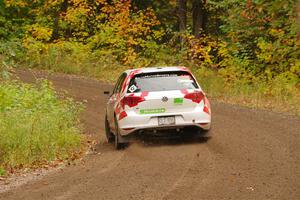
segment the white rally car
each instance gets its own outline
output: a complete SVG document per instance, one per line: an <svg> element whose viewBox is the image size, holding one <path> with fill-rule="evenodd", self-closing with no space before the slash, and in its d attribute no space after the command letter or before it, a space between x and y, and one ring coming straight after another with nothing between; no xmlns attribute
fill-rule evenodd
<svg viewBox="0 0 300 200"><path fill-rule="evenodd" d="M155 132L164 129L173 129L178 131L187 127L193 127L203 131L208 131L211 126L211 113L210 104L205 94L190 71L184 67L159 67L155 68L146 68L127 70L121 74L108 101L106 109L105 126L107 140L111 142L115 141L115 147L118 149L128 142L131 136L142 131L147 132ZM106 90L105 94L110 94Z"/></svg>

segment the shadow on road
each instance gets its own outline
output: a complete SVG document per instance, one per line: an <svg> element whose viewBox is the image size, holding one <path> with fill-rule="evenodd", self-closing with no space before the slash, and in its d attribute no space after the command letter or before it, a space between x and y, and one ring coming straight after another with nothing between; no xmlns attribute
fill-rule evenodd
<svg viewBox="0 0 300 200"><path fill-rule="evenodd" d="M144 146L149 147L161 146L176 145L184 145L205 143L212 138L208 135L190 132L182 132L184 133L173 134L164 136L158 135L160 136L144 135L140 135L140 136L136 142L140 142L144 144Z"/></svg>
<svg viewBox="0 0 300 200"><path fill-rule="evenodd" d="M169 131L170 132L166 131L157 135L149 134L140 134L136 136L131 140L130 141L128 145L123 148L123 150L126 150L130 145L134 144L138 144L146 148L151 147L166 146L170 146L175 145L173 146L183 145L200 144L205 143L211 139L211 136L207 134L195 133L196 132L185 131L180 133L176 133ZM114 143L110 143L104 142L106 143L101 143L97 144L95 150L98 152L106 152L113 151L115 150L114 145Z"/></svg>

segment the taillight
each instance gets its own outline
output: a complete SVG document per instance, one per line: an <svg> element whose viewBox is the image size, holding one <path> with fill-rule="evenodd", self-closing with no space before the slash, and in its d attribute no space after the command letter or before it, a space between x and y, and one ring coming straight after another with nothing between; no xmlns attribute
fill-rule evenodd
<svg viewBox="0 0 300 200"><path fill-rule="evenodd" d="M124 109L125 105L128 105L130 107L134 107L136 106L140 103L144 101L145 101L144 97L136 96L128 96L124 97L121 101L121 104Z"/></svg>
<svg viewBox="0 0 300 200"><path fill-rule="evenodd" d="M185 94L184 98L187 99L189 99L196 103L200 103L203 99L204 98L204 94L203 93L199 91L196 91L191 93Z"/></svg>
<svg viewBox="0 0 300 200"><path fill-rule="evenodd" d="M203 109L204 112L208 114L210 114L209 108L205 105Z"/></svg>
<svg viewBox="0 0 300 200"><path fill-rule="evenodd" d="M210 104L207 98L205 96L204 101L204 106L203 111L208 114L210 114Z"/></svg>

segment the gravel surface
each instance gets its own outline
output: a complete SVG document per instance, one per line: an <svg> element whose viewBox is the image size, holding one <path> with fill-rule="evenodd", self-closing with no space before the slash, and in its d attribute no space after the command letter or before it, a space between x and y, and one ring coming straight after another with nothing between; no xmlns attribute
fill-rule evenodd
<svg viewBox="0 0 300 200"><path fill-rule="evenodd" d="M111 85L86 78L59 74L47 76L59 91L66 90L73 97L81 101L86 100L87 108L82 117L86 134L90 135L98 141L95 154L88 155L81 164L67 167L62 170L57 170L53 173L47 173L40 178L31 180L0 194L0 199L31 199L152 199L202 199L209 200L220 199L255 200L260 199L264 200L271 199L294 200L300 199L300 119L297 117L239 107L212 101L213 121L212 137L208 138L174 139L152 139L134 142L124 150L116 151L112 144L105 143L104 130L104 112L107 96L103 95L103 91L111 89ZM23 81L31 82L36 77L46 77L45 72L38 72L20 71L18 73Z"/></svg>

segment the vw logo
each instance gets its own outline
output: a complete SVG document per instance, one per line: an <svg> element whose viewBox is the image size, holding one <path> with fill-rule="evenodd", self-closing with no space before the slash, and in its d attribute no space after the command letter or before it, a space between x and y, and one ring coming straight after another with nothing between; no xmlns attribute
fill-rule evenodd
<svg viewBox="0 0 300 200"><path fill-rule="evenodd" d="M163 98L162 96L162 102L167 102L168 101L168 97L164 96Z"/></svg>

